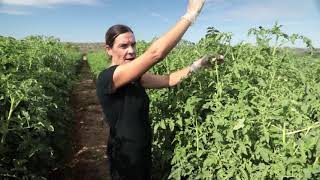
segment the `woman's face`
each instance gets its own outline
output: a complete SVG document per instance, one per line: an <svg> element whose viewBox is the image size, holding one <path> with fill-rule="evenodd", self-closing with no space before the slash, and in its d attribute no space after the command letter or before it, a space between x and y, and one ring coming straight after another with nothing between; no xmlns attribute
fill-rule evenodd
<svg viewBox="0 0 320 180"><path fill-rule="evenodd" d="M136 51L135 47L136 43L134 35L130 32L126 32L117 36L114 42L114 44L112 48L111 49L108 45L106 48L107 52L111 57L112 55L112 64L121 64L134 60L136 57Z"/></svg>

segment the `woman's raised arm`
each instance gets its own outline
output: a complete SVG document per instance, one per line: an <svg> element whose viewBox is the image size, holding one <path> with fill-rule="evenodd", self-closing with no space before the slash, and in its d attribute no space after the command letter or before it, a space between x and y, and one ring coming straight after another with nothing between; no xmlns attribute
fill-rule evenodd
<svg viewBox="0 0 320 180"><path fill-rule="evenodd" d="M142 55L130 62L119 65L115 70L113 76L113 89L115 90L120 87L130 82L144 74L147 71L154 65L165 57L176 45L181 39L184 34L188 28L193 22L197 16L200 12L205 1L206 0L189 0L188 8L186 14L166 33L154 42L152 44Z"/></svg>

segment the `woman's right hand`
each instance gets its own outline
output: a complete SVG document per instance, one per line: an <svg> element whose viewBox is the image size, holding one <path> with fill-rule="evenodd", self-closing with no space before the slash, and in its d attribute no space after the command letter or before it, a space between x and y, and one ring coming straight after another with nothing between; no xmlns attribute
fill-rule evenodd
<svg viewBox="0 0 320 180"><path fill-rule="evenodd" d="M187 8L187 13L193 14L197 14L195 15L199 14L205 2L205 0L189 0L188 9Z"/></svg>
<svg viewBox="0 0 320 180"><path fill-rule="evenodd" d="M182 17L187 20L192 24L196 21L195 20L200 12L204 4L205 0L189 0L189 2L186 14L183 16Z"/></svg>

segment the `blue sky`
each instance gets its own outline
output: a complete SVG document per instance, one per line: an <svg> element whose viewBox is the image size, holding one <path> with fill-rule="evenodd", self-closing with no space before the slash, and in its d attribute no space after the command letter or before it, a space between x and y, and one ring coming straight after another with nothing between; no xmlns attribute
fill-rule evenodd
<svg viewBox="0 0 320 180"><path fill-rule="evenodd" d="M148 41L157 36L160 36L168 30L185 12L188 0L74 0L0 0L0 35L5 36L11 36L19 39L29 35L37 35L54 36L59 38L63 41L82 42L103 42L106 29L114 24L125 24L130 26L135 33L137 40L144 40ZM221 31L233 33L233 42L237 43L242 40L248 41L247 34L248 29L259 26L270 27L277 21L284 26L282 30L287 33L297 33L311 38L315 47L320 48L320 0L212 0L207 0L202 12L193 26L192 25L183 38L191 41L196 42L205 35L207 27L212 26ZM295 46L301 46L300 42Z"/></svg>

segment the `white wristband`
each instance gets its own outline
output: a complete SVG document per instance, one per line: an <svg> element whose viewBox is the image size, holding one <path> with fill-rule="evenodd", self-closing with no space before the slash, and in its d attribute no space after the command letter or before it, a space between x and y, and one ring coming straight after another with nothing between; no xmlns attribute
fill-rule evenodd
<svg viewBox="0 0 320 180"><path fill-rule="evenodd" d="M191 73L196 72L199 70L200 66L196 65L198 64L192 63L190 66L190 72L193 72Z"/></svg>
<svg viewBox="0 0 320 180"><path fill-rule="evenodd" d="M182 18L187 20L192 24L190 25L194 24L195 20L196 20L197 14L196 12L189 12L187 13L180 18Z"/></svg>

